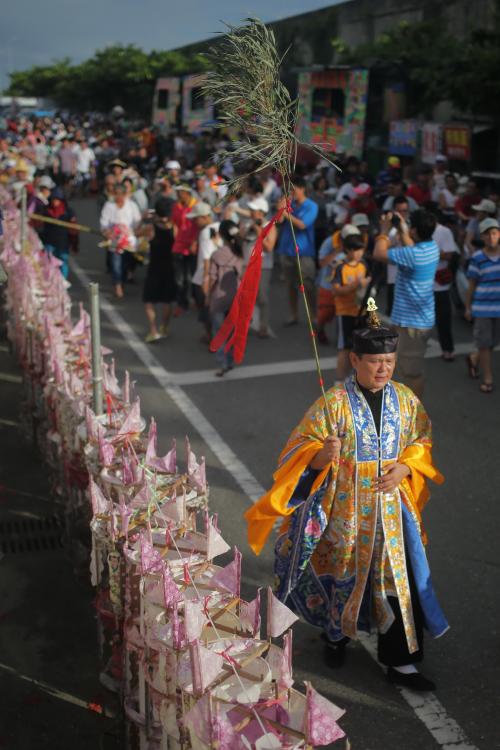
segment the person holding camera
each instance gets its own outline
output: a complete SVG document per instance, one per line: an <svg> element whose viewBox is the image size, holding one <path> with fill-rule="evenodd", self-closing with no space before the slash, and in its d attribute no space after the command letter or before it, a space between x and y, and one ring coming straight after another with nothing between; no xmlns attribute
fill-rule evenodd
<svg viewBox="0 0 500 750"><path fill-rule="evenodd" d="M274 261L273 252L277 239L277 228L273 225L263 242L262 270L256 305L259 312L259 329L257 335L261 338L269 338L270 334L269 321L270 289ZM247 265L252 251L259 235L266 223L269 210L268 201L262 197L256 197L247 204L250 215L250 219L242 231L243 241L244 265Z"/></svg>
<svg viewBox="0 0 500 750"><path fill-rule="evenodd" d="M398 270L395 284L394 301L391 318L399 333L398 354L398 366L402 381L411 388L418 397L422 396L424 384L423 365L428 339L435 322L434 280L440 257L439 249L433 237L436 226L435 216L424 208L411 213L411 229L401 214L388 212L382 216L380 228L381 232L376 241L373 256L374 260L395 265ZM394 224L398 232L400 242L398 247L391 247L390 231Z"/></svg>

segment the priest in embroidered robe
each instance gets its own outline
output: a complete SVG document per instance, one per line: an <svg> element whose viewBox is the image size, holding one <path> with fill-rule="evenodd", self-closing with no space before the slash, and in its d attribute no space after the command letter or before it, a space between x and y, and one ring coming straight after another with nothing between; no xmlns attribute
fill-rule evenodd
<svg viewBox="0 0 500 750"><path fill-rule="evenodd" d="M435 689L434 683L422 675L415 666L423 657L423 628L437 638L449 628L433 590L425 549L426 539L421 513L429 497L427 479L442 484L443 478L431 461L431 423L421 403L409 388L391 380L396 363L397 333L380 325L371 299L372 310L368 316L368 327L355 331L351 361L353 372L342 385L328 390L326 403L322 397L309 410L292 433L280 457L273 487L246 514L250 547L259 555L278 518L283 521L275 548L276 595L306 621L321 628L326 645L326 662L335 667L343 662L344 646L361 631L378 632L378 659L386 668L389 681L422 691Z"/></svg>

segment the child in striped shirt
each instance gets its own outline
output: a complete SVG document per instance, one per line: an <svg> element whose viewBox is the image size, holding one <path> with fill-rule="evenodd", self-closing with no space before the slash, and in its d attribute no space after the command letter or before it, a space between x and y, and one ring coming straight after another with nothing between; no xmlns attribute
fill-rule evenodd
<svg viewBox="0 0 500 750"><path fill-rule="evenodd" d="M492 218L486 218L479 225L480 236L484 243L484 249L477 251L472 257L467 272L469 287L467 293L465 317L474 321L473 330L474 342L478 350L468 357L469 368L480 369L482 373L481 392L490 394L493 390L492 349L500 343L500 226L497 220Z"/></svg>

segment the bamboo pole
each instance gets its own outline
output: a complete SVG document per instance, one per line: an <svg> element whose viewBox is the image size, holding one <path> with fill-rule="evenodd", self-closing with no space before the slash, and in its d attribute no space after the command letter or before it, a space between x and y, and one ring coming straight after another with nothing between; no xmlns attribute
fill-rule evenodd
<svg viewBox="0 0 500 750"><path fill-rule="evenodd" d="M100 231L86 225L82 225L77 223L69 222L36 213L31 213L29 218L39 221L55 225L82 232L87 232L99 235L101 235Z"/></svg>
<svg viewBox="0 0 500 750"><path fill-rule="evenodd" d="M324 404L324 411L329 435L335 434L335 429L332 422L327 398L325 389L317 343L317 338L312 319L311 311L305 290L304 281L300 257L300 253L291 216L291 211L290 182L286 193L287 209L287 216L291 232L296 260L297 270L300 282L299 287L303 301L306 317L319 384ZM283 175L284 185L286 177Z"/></svg>

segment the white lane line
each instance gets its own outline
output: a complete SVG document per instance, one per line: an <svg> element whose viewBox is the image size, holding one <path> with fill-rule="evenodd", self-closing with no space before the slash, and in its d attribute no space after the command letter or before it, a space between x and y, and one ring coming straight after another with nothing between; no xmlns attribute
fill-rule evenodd
<svg viewBox="0 0 500 750"><path fill-rule="evenodd" d="M77 697L53 687L46 683L27 676L20 673L11 666L0 663L0 669L1 669L14 675L23 681L27 682L39 688L50 695L54 697L77 706L91 711L108 718L115 718L115 713L99 704L85 701Z"/></svg>
<svg viewBox="0 0 500 750"><path fill-rule="evenodd" d="M0 371L0 381L2 381L14 383L22 383L22 378L19 376L6 373L1 373Z"/></svg>
<svg viewBox="0 0 500 750"><path fill-rule="evenodd" d="M433 693L418 693L399 686L395 686L408 704L423 723L443 750L478 750L478 748L470 742L461 728L454 719L449 716L440 702ZM368 653L381 668L386 669L377 661L376 636L363 636L360 641Z"/></svg>
<svg viewBox="0 0 500 750"><path fill-rule="evenodd" d="M305 360L284 361L263 364L247 365L236 368L226 375L226 379L215 377L214 369L171 373L174 382L184 385L193 385L213 382L217 383L254 378L295 374L315 371L316 367L312 358ZM321 358L322 370L331 370L336 367L337 357L333 356Z"/></svg>
<svg viewBox="0 0 500 750"><path fill-rule="evenodd" d="M0 418L0 426L19 427L20 427L20 423L16 421Z"/></svg>
<svg viewBox="0 0 500 750"><path fill-rule="evenodd" d="M198 408L177 384L172 383L172 374L166 370L112 304L101 296L101 309L123 335L129 345L167 394L184 414L192 426L196 430L218 458L222 465L233 477L251 502L255 502L265 491L250 471L236 455ZM425 699L402 688L401 694L420 720L444 750L479 750L468 741L464 733L433 694L429 694ZM86 286L90 283L85 271L71 258L72 268L82 284ZM366 639L360 641L371 655L370 647L365 643ZM441 742L437 737L444 738Z"/></svg>
<svg viewBox="0 0 500 750"><path fill-rule="evenodd" d="M240 380L264 377L289 375L316 371L315 361L311 358L304 360L282 361L262 364L246 365L235 368L223 378L215 377L214 369L169 373L172 382L183 386L209 384L207 383L220 384ZM321 357L321 367L324 372L336 369L337 356ZM430 341L425 358L430 359L441 357L441 351L437 342ZM458 344L455 349L456 355L468 353L473 349L471 344Z"/></svg>
<svg viewBox="0 0 500 750"><path fill-rule="evenodd" d="M266 491L189 397L173 380L172 374L168 372L154 355L145 343L143 343L128 323L112 304L101 295L101 310L111 321L116 329L121 333L128 344L166 393L182 412L193 427L199 433L203 440L216 456L222 465L231 474L250 501L254 502ZM87 285L91 282L83 270L73 259L72 268L82 284Z"/></svg>

